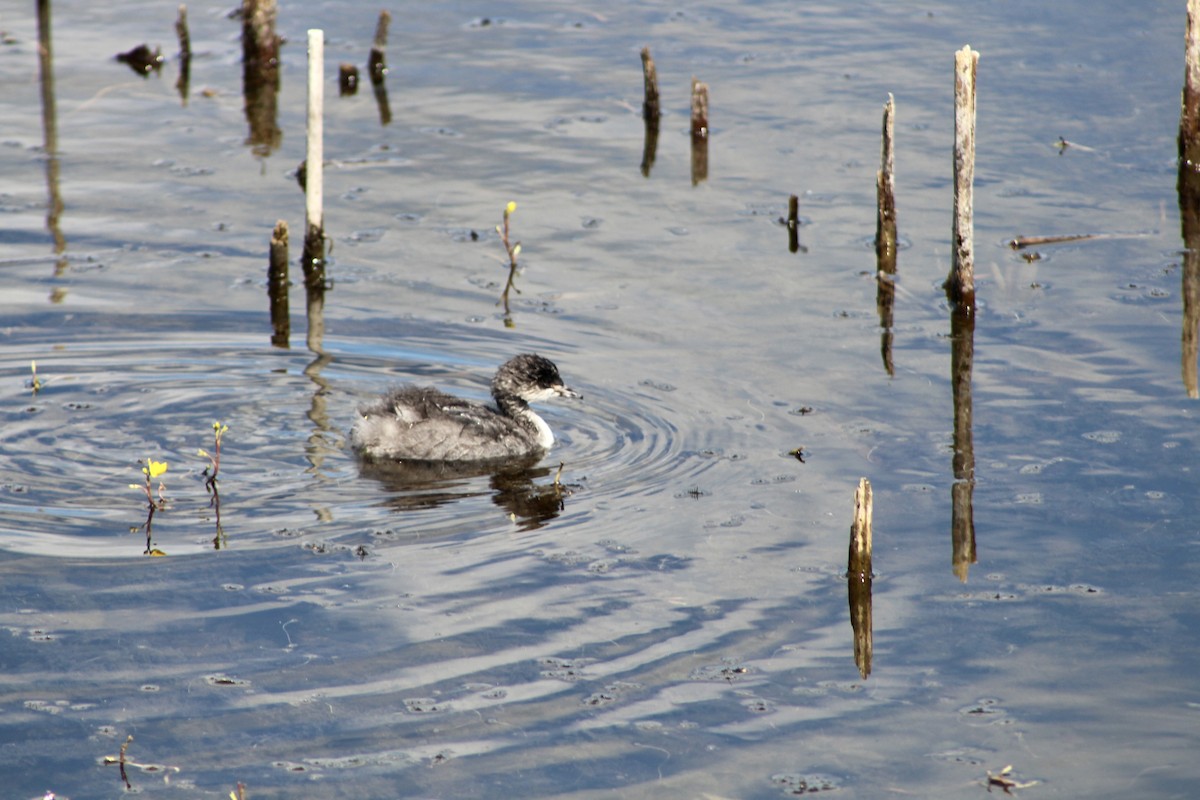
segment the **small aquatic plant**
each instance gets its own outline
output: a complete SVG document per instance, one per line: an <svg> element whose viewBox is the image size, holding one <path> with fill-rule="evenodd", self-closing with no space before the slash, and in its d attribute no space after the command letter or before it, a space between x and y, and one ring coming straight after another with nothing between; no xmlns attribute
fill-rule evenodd
<svg viewBox="0 0 1200 800"><path fill-rule="evenodd" d="M509 272L505 287L500 298L507 316L510 312L509 305L509 292L514 289L519 295L521 290L515 289L514 282L518 267L517 257L522 249L519 241L514 243L510 241L510 217L515 212L517 205L515 201L509 201L504 209L502 225L496 226L496 231L500 235L502 243L505 248L509 261Z"/></svg>
<svg viewBox="0 0 1200 800"><path fill-rule="evenodd" d="M214 508L216 532L213 542L214 549L221 549L225 539L220 517L220 499L218 487L218 478L220 467L222 439L229 426L218 421L212 424L214 435L214 450L212 454L202 448L198 450L198 455L208 459L210 463L202 473L205 477L205 487L210 496L210 508Z"/></svg>
<svg viewBox="0 0 1200 800"><path fill-rule="evenodd" d="M208 459L210 464L202 473L205 477L205 487L208 492L215 497L217 493L217 483L220 466L222 436L228 431L228 425L215 421L212 426L214 433L214 453L212 454L202 448L198 449L198 455Z"/></svg>
<svg viewBox="0 0 1200 800"><path fill-rule="evenodd" d="M151 542L153 517L155 512L165 510L167 502L165 495L166 487L160 479L168 469L168 463L148 458L144 461L140 461L145 482L141 484L129 484L130 488L143 490L147 499L148 509L146 521L140 526L131 528L131 533L143 528L146 533L146 555L160 556L166 554L160 550L154 549ZM153 484L155 480L159 480L156 499Z"/></svg>
<svg viewBox="0 0 1200 800"><path fill-rule="evenodd" d="M157 490L157 502L153 493L153 481L161 477L168 469L168 463L148 458L144 461L139 460L138 464L143 464L142 471L144 478L144 484L129 484L130 488L144 490L148 503L159 510L163 510L166 504L165 491L165 484L160 481Z"/></svg>

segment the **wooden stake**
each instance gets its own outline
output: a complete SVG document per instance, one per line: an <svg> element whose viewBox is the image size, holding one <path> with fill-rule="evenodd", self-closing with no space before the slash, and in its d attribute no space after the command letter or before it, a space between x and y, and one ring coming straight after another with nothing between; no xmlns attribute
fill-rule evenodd
<svg viewBox="0 0 1200 800"><path fill-rule="evenodd" d="M953 250L951 272L944 285L948 298L954 303L972 311L975 306L975 294L973 278L973 186L975 159L976 79L979 53L971 50L969 44L955 54L955 132L954 155L954 190L952 238Z"/></svg>

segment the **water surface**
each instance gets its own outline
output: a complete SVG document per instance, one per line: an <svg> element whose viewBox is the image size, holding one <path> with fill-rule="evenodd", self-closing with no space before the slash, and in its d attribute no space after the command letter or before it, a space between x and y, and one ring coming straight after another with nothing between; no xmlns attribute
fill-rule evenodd
<svg viewBox="0 0 1200 800"><path fill-rule="evenodd" d="M1181 247L1174 173L1185 16L1177 4L1059 3L674 6L458 3L392 10L386 126L371 87L337 98L334 66L365 63L377 12L331 1L285 7L277 148L247 144L239 31L224 7L189 7L194 55L186 98L176 89L175 3L61 3L53 6L53 148L47 146L36 15L6 17L0 56L0 303L0 623L9 632L0 687L0 756L14 796L113 797L125 790L114 757L125 741L129 784L150 796L225 797L241 781L251 797L584 797L972 796L1006 764L1036 797L1190 797L1200 722L1195 406L1181 377ZM521 350L547 354L586 400L544 409L560 440L541 465L515 475L460 477L414 488L362 471L345 444L356 404L408 379L483 400L494 366ZM940 286L949 267L952 53L968 42L979 51L973 517L977 562L956 574L951 541L954 427L949 310ZM320 336L307 336L298 244L304 206L293 172L304 156L304 30L327 31L325 222L333 245ZM896 95L899 270L889 375L882 357L872 242L880 113L889 93ZM866 679L855 664L844 567L854 488L865 475L875 490L874 661ZM290 347L272 347L266 292L267 239L279 218L293 229ZM655 53L665 108L655 161L644 176L640 47ZM687 113L691 77L708 82L712 100L708 179L693 183ZM523 267L509 317L496 304L506 273L495 227L510 199ZM167 509L156 514L147 558L139 459L167 460ZM203 484L214 419L229 425L222 452L220 524ZM1119 233L1123 236L1038 247L1038 261L1005 245L1015 235ZM169 56L161 72L142 78L112 56L144 42ZM779 217L799 194L803 251L791 253Z"/></svg>

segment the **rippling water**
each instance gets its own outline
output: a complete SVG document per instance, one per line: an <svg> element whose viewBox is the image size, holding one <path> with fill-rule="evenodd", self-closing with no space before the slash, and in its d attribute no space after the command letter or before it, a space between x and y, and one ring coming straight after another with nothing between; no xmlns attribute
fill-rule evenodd
<svg viewBox="0 0 1200 800"><path fill-rule="evenodd" d="M371 89L326 100L326 225L333 243L322 322L309 333L294 241L290 347L272 347L265 284L267 239L278 218L301 230L304 28L325 26L328 64L364 61L377 12L309 1L281 10L284 45L278 146L266 157L247 145L237 25L219 8L189 8L194 56L186 104L176 88L177 60L145 80L111 57L144 41L172 56L176 3L54 5L56 160L46 156L36 17L6 16L0 42L0 577L0 757L13 797L93 797L126 791L116 757L124 744L129 787L153 796L225 797L241 781L250 797L594 797L965 796L1010 763L1029 796L1188 797L1197 774L1196 433L1180 370L1181 273L1174 163L1184 12L1168 2L828 7L765 2L718 8L439 5L393 11L386 127ZM550 356L584 400L542 407L559 440L544 461L494 474L417 476L358 465L345 441L357 404L407 380L483 400L496 364L527 350ZM948 269L951 53L967 42L981 51L976 240L981 305L975 324L973 521L978 560L959 582L952 565L953 419L948 312L940 285ZM888 92L896 94L900 263L889 375L884 367L872 245L879 118ZM865 474L875 487L874 666L864 679L855 662L844 566L854 487ZM665 110L655 162L644 177L639 49L646 44L657 58ZM709 176L694 184L686 114L692 75L711 84ZM495 226L510 199L524 263L508 323L497 302L506 272ZM155 513L148 549L139 459L166 461L166 508ZM1120 234L1017 253L1005 244L1017 234ZM204 487L214 420L225 424L217 507ZM782 225L789 193L800 195L802 250L792 254Z"/></svg>

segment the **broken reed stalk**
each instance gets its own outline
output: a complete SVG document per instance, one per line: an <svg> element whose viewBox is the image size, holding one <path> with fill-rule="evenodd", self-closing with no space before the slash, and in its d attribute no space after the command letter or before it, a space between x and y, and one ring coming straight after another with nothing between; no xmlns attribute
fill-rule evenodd
<svg viewBox="0 0 1200 800"><path fill-rule="evenodd" d="M643 155L640 169L642 176L648 178L656 158L657 141L659 133L661 113L656 68L648 47L643 47L641 54L643 67L644 89L643 118L645 123Z"/></svg>
<svg viewBox="0 0 1200 800"><path fill-rule="evenodd" d="M323 32L320 28L307 31L308 39L308 88L305 192L306 200L306 227L303 264L306 287L310 292L318 288L323 289L325 285L325 239L323 223Z"/></svg>
<svg viewBox="0 0 1200 800"><path fill-rule="evenodd" d="M973 274L973 185L975 158L976 80L979 53L971 50L969 44L955 54L954 185L952 240L953 249L951 271L944 285L948 298L954 303L972 311L976 305Z"/></svg>
<svg viewBox="0 0 1200 800"><path fill-rule="evenodd" d="M850 619L854 636L854 659L864 680L871 673L873 646L872 595L873 575L871 561L873 499L869 481L865 477L860 479L855 495L855 507L850 539L847 578Z"/></svg>
<svg viewBox="0 0 1200 800"><path fill-rule="evenodd" d="M1185 78L1182 94L1180 128L1178 138L1180 165L1181 169L1186 165L1192 169L1200 168L1200 0L1188 0L1185 37Z"/></svg>
<svg viewBox="0 0 1200 800"><path fill-rule="evenodd" d="M382 10L377 23L373 46L370 52L368 63L368 73L373 84L378 86L383 83L387 70L385 59L388 32L391 16L387 10Z"/></svg>
<svg viewBox="0 0 1200 800"><path fill-rule="evenodd" d="M187 19L187 6L182 4L179 6L177 20L175 26L179 42L180 49L179 54L182 61L190 60L192 54L190 44L190 37Z"/></svg>
<svg viewBox="0 0 1200 800"><path fill-rule="evenodd" d="M178 11L178 16L175 26L179 42L179 76L176 83L176 87L181 96L182 102L186 107L190 82L190 61L192 54L190 44L190 35L187 20L187 6L180 4Z"/></svg>
<svg viewBox="0 0 1200 800"><path fill-rule="evenodd" d="M1182 378L1189 398L1200 398L1200 368L1196 365L1200 354L1200 0L1188 0L1185 39L1185 78L1182 93L1180 126L1178 138L1179 157L1177 183L1177 190L1184 244L1182 278L1183 324L1181 340Z"/></svg>
<svg viewBox="0 0 1200 800"><path fill-rule="evenodd" d="M339 96L354 96L357 92L359 77L359 71L356 65L348 63L341 63L339 66Z"/></svg>
<svg viewBox="0 0 1200 800"><path fill-rule="evenodd" d="M707 179L708 167L709 109L708 85L693 77L691 98L692 182L694 186Z"/></svg>
<svg viewBox="0 0 1200 800"><path fill-rule="evenodd" d="M889 93L889 99L884 108L882 126L881 157L881 166L877 174L877 227L875 245L880 269L890 274L895 272L897 231L895 205L894 160L894 120L895 106L893 94Z"/></svg>
<svg viewBox="0 0 1200 800"><path fill-rule="evenodd" d="M288 290L289 284L288 268L289 256L289 233L287 223L281 219L276 224L271 237L270 244L268 278L268 289L270 313L273 332L271 342L273 346L284 348L289 346L290 327Z"/></svg>
<svg viewBox="0 0 1200 800"><path fill-rule="evenodd" d="M657 121L661 115L659 90L655 63L648 47L643 47L641 51L641 58L643 67L644 89L643 118L647 121L653 120Z"/></svg>
<svg viewBox="0 0 1200 800"><path fill-rule="evenodd" d="M871 485L864 476L859 482L855 495L854 516L851 529L848 564L848 573L851 579L870 580L872 573L872 526L873 502Z"/></svg>
<svg viewBox="0 0 1200 800"><path fill-rule="evenodd" d="M798 207L799 199L797 195L791 194L788 201L788 213L785 222L788 233L788 248L790 253L798 253L801 249L798 234L800 226L798 212Z"/></svg>
<svg viewBox="0 0 1200 800"><path fill-rule="evenodd" d="M693 77L692 82L691 105L691 131L693 142L700 140L707 140L709 133L709 125L708 120L709 108L708 85Z"/></svg>

